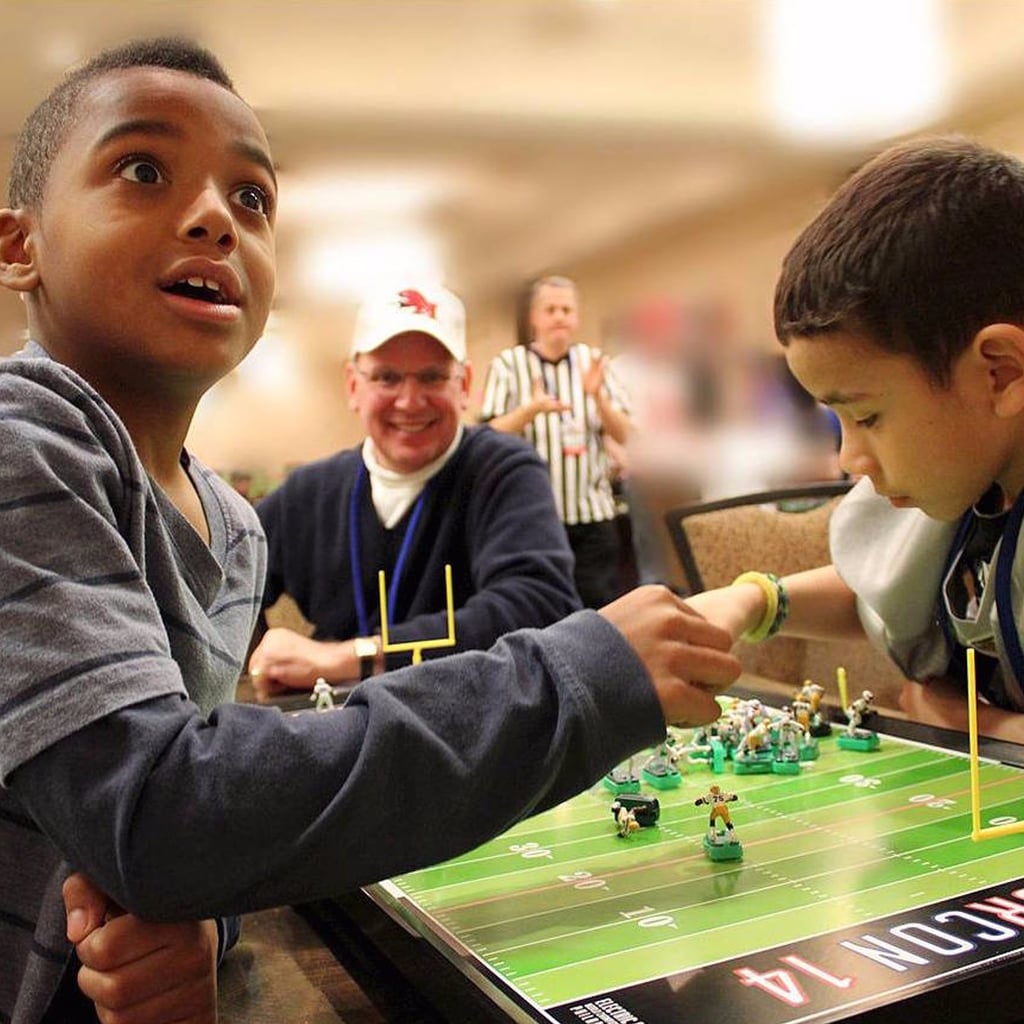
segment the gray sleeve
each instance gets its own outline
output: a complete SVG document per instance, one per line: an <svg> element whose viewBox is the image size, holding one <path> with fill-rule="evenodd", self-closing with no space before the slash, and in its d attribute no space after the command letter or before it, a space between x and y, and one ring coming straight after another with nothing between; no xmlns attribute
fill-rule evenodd
<svg viewBox="0 0 1024 1024"><path fill-rule="evenodd" d="M0 378L0 610L0 635L3 639L3 671L0 675L0 779L53 741L127 703L185 689L179 669L171 657L165 624L127 537L140 533L138 510L146 479L121 425L97 397L43 361L11 360Z"/></svg>
<svg viewBox="0 0 1024 1024"><path fill-rule="evenodd" d="M619 633L598 614L585 610L543 631L525 630L510 635L488 652L471 652L400 671L360 686L343 709L287 716L272 708L226 705L205 721L188 702L166 695L117 712L55 744L12 773L10 787L75 868L84 871L125 908L150 919L218 916L320 898L455 855L479 844L525 816L559 802L589 785L631 753L664 737L664 719L644 668Z"/></svg>

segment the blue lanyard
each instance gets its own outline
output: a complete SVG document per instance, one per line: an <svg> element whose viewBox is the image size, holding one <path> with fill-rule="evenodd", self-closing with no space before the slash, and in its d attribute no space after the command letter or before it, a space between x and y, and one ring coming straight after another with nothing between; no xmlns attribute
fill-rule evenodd
<svg viewBox="0 0 1024 1024"><path fill-rule="evenodd" d="M1012 506L1002 530L994 580L997 621L1004 650L1018 684L1024 687L1024 655L1012 607L1012 575L1022 522L1024 518L1024 492L1022 492ZM973 515L973 509L965 514L960 523L950 551L941 584L943 588L948 575L965 544ZM940 603L944 631L951 646L955 648L956 642L946 608L944 593L940 593Z"/></svg>
<svg viewBox="0 0 1024 1024"><path fill-rule="evenodd" d="M354 600L360 636L370 636L370 628L365 599L362 589L360 568L361 562L359 520L359 508L360 498L368 475L365 464L361 464L350 498L349 515L349 537L350 569L352 577ZM389 624L393 624L400 583L416 529L433 477L424 487L416 501L405 532L389 585L389 592L387 613Z"/></svg>

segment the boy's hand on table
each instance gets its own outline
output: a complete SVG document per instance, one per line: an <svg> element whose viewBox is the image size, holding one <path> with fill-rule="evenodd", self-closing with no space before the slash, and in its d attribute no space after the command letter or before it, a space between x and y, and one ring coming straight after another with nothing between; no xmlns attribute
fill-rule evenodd
<svg viewBox="0 0 1024 1024"><path fill-rule="evenodd" d="M659 698L667 723L678 725L697 725L714 721L721 713L714 695L733 683L741 672L741 664L730 652L732 638L727 631L709 622L668 589L657 585L640 587L601 609L600 613L623 634L647 669Z"/></svg>
<svg viewBox="0 0 1024 1024"><path fill-rule="evenodd" d="M81 992L95 1003L97 1016L105 1024L217 1024L217 927L214 921L155 924L124 913L83 875L75 873L64 882L63 893L68 920L68 939L74 943L82 965L77 979Z"/></svg>

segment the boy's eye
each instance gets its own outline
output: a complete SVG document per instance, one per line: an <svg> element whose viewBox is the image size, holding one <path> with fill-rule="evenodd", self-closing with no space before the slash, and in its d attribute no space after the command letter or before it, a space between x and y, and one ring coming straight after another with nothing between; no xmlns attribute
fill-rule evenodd
<svg viewBox="0 0 1024 1024"><path fill-rule="evenodd" d="M122 163L119 169L120 176L129 180L145 184L156 184L165 180L160 170L152 161L144 158L132 158Z"/></svg>
<svg viewBox="0 0 1024 1024"><path fill-rule="evenodd" d="M271 207L269 196L262 188L252 185L245 185L236 190L235 195L239 203L247 209L265 216L269 215Z"/></svg>
<svg viewBox="0 0 1024 1024"><path fill-rule="evenodd" d="M877 422L878 418L878 414L872 414L855 420L856 425L865 428L872 428Z"/></svg>

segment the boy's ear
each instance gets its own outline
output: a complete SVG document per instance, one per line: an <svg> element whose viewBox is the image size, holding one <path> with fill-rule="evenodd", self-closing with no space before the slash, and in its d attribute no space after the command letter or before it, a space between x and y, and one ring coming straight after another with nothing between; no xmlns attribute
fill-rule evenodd
<svg viewBox="0 0 1024 1024"><path fill-rule="evenodd" d="M984 327L975 337L973 348L980 357L986 374L993 408L997 415L1008 417L1016 416L1024 412L1024 328L1010 324L994 324Z"/></svg>
<svg viewBox="0 0 1024 1024"><path fill-rule="evenodd" d="M0 285L16 291L27 292L34 290L39 285L39 275L28 241L31 224L31 216L26 210L0 209Z"/></svg>

